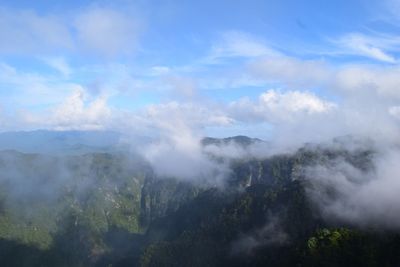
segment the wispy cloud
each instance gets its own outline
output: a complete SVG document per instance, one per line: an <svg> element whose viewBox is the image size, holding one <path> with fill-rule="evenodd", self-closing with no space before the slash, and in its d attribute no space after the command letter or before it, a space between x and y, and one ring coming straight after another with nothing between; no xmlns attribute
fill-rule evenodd
<svg viewBox="0 0 400 267"><path fill-rule="evenodd" d="M18 10L6 8L0 8L0 39L2 40L0 43L0 53L24 53L22 54L50 52L50 50L68 49L72 49L74 45L73 37L67 24L66 21L55 15L40 15L36 12L32 10Z"/></svg>
<svg viewBox="0 0 400 267"><path fill-rule="evenodd" d="M106 8L97 8L90 8L79 14L75 19L74 25L77 32L77 39L86 49L94 51L104 55L111 56L118 54L130 54L135 49L139 31L140 31L139 22L130 16L120 11Z"/></svg>
<svg viewBox="0 0 400 267"><path fill-rule="evenodd" d="M336 43L343 49L342 53L347 53L370 58L379 61L390 63L397 63L397 58L388 51L394 51L398 52L400 49L400 39L396 36L390 36L380 35L369 36L364 34L358 33L352 33L342 36Z"/></svg>
<svg viewBox="0 0 400 267"><path fill-rule="evenodd" d="M229 31L224 33L223 33L219 41L214 44L213 45L209 54L206 58L206 62L217 62L225 58L251 58L265 56L277 56L281 54L278 51L273 49L267 45L265 41L249 34L243 32L235 31Z"/></svg>
<svg viewBox="0 0 400 267"><path fill-rule="evenodd" d="M93 54L107 56L124 55L131 54L136 48L140 26L139 20L130 16L119 10L111 8L107 8L93 7L73 12L72 18L64 14L40 14L33 10L21 10L1 7L0 12L0 48L0 54L20 54L27 55L31 54L44 55L53 55L69 53L80 53Z"/></svg>
<svg viewBox="0 0 400 267"><path fill-rule="evenodd" d="M72 71L71 67L69 65L65 59L66 58L60 57L42 57L41 60L54 69L60 73L65 77L68 78L70 75Z"/></svg>

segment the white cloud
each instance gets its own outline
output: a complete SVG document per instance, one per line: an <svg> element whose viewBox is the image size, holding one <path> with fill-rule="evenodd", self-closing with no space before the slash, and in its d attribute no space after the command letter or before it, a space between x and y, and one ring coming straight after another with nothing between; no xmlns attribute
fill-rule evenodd
<svg viewBox="0 0 400 267"><path fill-rule="evenodd" d="M22 122L34 128L42 128L58 130L95 130L104 129L109 126L113 115L111 109L107 104L107 98L104 96L100 96L94 99L88 99L88 97L85 93L83 88L79 86L76 86L75 90L59 104L41 112L32 112L26 111L21 114L22 118L21 117Z"/></svg>
<svg viewBox="0 0 400 267"><path fill-rule="evenodd" d="M51 55L81 52L92 54L110 56L131 54L135 50L137 42L139 30L139 23L137 18L133 18L121 11L110 8L93 7L80 12L71 12L71 17L64 14L39 14L33 10L21 10L6 8L0 8L0 49L0 53ZM56 63L60 68L60 62Z"/></svg>
<svg viewBox="0 0 400 267"><path fill-rule="evenodd" d="M381 61L391 63L396 63L397 59L393 56L383 50L393 47L397 43L398 46L400 43L396 38L392 38L388 39L386 38L382 38L372 37L361 34L355 33L344 35L338 42L342 47L344 47L348 49L355 54L367 57ZM396 42L393 41L397 40Z"/></svg>
<svg viewBox="0 0 400 267"><path fill-rule="evenodd" d="M282 92L272 89L260 95L257 102L252 101L246 98L243 98L237 101L232 102L229 107L235 118L242 120L267 121L273 123L289 123L294 120L298 120L303 117L317 114L330 112L337 107L334 103L324 100L309 92L292 91Z"/></svg>
<svg viewBox="0 0 400 267"><path fill-rule="evenodd" d="M206 126L226 126L234 122L222 109L215 106L213 108L211 104L198 103L200 104L192 103L181 103L173 101L164 104L150 105L145 108L143 116L152 123L156 123L160 125L165 125L164 128L169 127L174 127L174 123L171 123L171 118L176 118L188 125L193 129L197 128L198 130L203 128Z"/></svg>
<svg viewBox="0 0 400 267"><path fill-rule="evenodd" d="M83 89L77 89L60 105L54 109L53 114L51 115L49 120L55 128L60 129L103 129L111 116L111 111L107 104L107 98L103 96L98 97L93 100L88 102L84 93Z"/></svg>
<svg viewBox="0 0 400 267"><path fill-rule="evenodd" d="M48 50L61 49L71 49L73 46L73 42L71 34L65 22L56 15L40 15L31 10L19 10L0 8L0 41L0 53L31 53L40 52L38 53L51 52Z"/></svg>
<svg viewBox="0 0 400 267"><path fill-rule="evenodd" d="M159 76L167 74L171 71L169 67L165 66L153 66L150 71L150 76Z"/></svg>
<svg viewBox="0 0 400 267"><path fill-rule="evenodd" d="M215 57L243 57L251 62L230 73L233 80L223 80L225 76L216 71L211 78L187 74L179 68L160 66L150 68L150 75L139 71L138 78L133 79L131 74L137 72L124 65L112 64L105 66L87 66L73 71L62 58L52 57L46 58L48 64L66 75L79 71L82 76L101 77L101 85L97 86L93 97L100 95L96 100L91 100L84 94L69 96L67 104L56 106L76 89L83 90L81 85L63 82L60 76L46 76L25 72L21 72L8 65L0 64L0 83L10 86L19 92L14 97L18 106L41 108L51 106L54 116L38 118L34 123L48 127L71 128L87 128L116 127L115 118L123 118L119 121L154 134L161 127L166 128L175 125L171 117L178 117L193 131L202 135L205 128L218 127L225 129L234 128L239 132L241 127L254 127L260 124L274 124L269 130L289 139L304 141L314 135L331 137L335 135L351 133L360 133L395 136L398 128L393 122L397 114L392 107L397 105L400 98L398 87L400 83L400 72L398 67L394 65L385 66L361 65L330 65L322 60L305 60L282 55L271 50L262 42L253 37L239 33L229 33L216 51ZM138 89L149 90L165 93L165 89L173 89L175 94L169 99L179 100L148 106L138 111L123 111L110 108L103 94L125 96ZM217 103L201 98L198 89L221 87L233 88L251 84L260 87L271 82L276 83L285 90L271 90L262 94L254 101L243 97L231 103ZM84 11L77 16L88 15L88 21L95 21L107 13L102 9L94 8ZM326 100L324 96L333 94L339 97L339 103ZM314 88L323 93L319 96L303 89ZM111 11L113 17L121 13ZM330 89L329 94L324 93L323 89ZM110 28L101 26L100 31ZM371 124L380 126L372 129ZM103 52L108 53L105 45ZM120 89L124 86L129 89ZM160 76L159 80L153 78ZM221 80L215 79L221 76Z"/></svg>
<svg viewBox="0 0 400 267"><path fill-rule="evenodd" d="M66 61L65 58L61 57L45 57L41 59L43 61L51 67L53 68L66 77L69 77L72 71L72 70Z"/></svg>
<svg viewBox="0 0 400 267"><path fill-rule="evenodd" d="M196 96L197 96L197 92L198 90L196 82L192 79L187 77L177 76L167 76L169 77L165 77L165 83L169 86L172 93L175 97L175 98L192 99Z"/></svg>
<svg viewBox="0 0 400 267"><path fill-rule="evenodd" d="M279 111L277 110L283 109L289 112L305 112L309 114L324 112L326 112L335 107L335 104L325 101L321 99L312 93L306 92L292 91L284 93L279 93L273 90L270 90L260 96L261 103L270 110Z"/></svg>
<svg viewBox="0 0 400 267"><path fill-rule="evenodd" d="M251 58L265 56L277 56L281 54L279 52L271 48L262 41L248 34L241 32L234 31L230 31L223 34L221 40L213 45L211 51L206 60L209 63L216 63L219 59L239 57L237 58Z"/></svg>
<svg viewBox="0 0 400 267"><path fill-rule="evenodd" d="M398 16L400 9L400 1L398 0L383 0L382 3L385 10L385 17L381 18L382 19L385 21L389 19L390 23L395 23L399 21L399 16Z"/></svg>
<svg viewBox="0 0 400 267"><path fill-rule="evenodd" d="M78 39L86 48L108 56L112 56L118 54L130 54L135 48L139 29L137 21L135 19L128 15L118 11L110 9L96 7L89 9L78 15L75 21L75 26L77 31Z"/></svg>
<svg viewBox="0 0 400 267"><path fill-rule="evenodd" d="M331 77L332 72L329 66L324 61L316 60L302 60L284 56L278 57L267 57L254 61L249 66L249 71L253 73L256 77L265 79L269 81L280 82L284 82L289 85L298 86L311 86L317 84L325 84Z"/></svg>
<svg viewBox="0 0 400 267"><path fill-rule="evenodd" d="M146 109L142 115L144 119L152 129L158 136L159 141L145 146L139 149L147 160L153 165L155 171L158 175L199 182L206 181L218 184L221 182L226 170L223 166L213 161L204 154L202 148L200 141L203 135L201 130L202 126L209 124L228 123L214 111L209 110L205 107L199 106L192 104L180 104L176 102L172 102L162 105L152 105Z"/></svg>
<svg viewBox="0 0 400 267"><path fill-rule="evenodd" d="M13 67L4 63L0 63L0 87L8 90L8 94L3 94L1 98L8 99L4 102L7 104L12 104L14 108L29 108L33 106L36 107L43 105L52 105L58 103L63 97L67 96L70 92L76 88L77 84L65 81L58 76L46 75L24 71L20 71Z"/></svg>
<svg viewBox="0 0 400 267"><path fill-rule="evenodd" d="M388 113L398 119L400 119L400 106L392 106L388 108Z"/></svg>
<svg viewBox="0 0 400 267"><path fill-rule="evenodd" d="M392 146L389 151L385 151L380 147L378 152L371 160L373 170L366 172L354 167L354 166L343 160L337 160L321 166L317 166L309 169L307 175L312 185L310 192L313 199L320 208L322 213L330 218L340 219L350 223L368 227L374 226L395 229L400 229L400 208L398 204L399 200L400 180L398 176L399 170L398 163L400 159L400 152Z"/></svg>
<svg viewBox="0 0 400 267"><path fill-rule="evenodd" d="M370 64L336 65L338 66L329 65L323 61L303 60L287 57L278 58L274 57L270 58L257 59L249 65L248 72L261 81L278 83L291 88L321 88L340 95L345 98L352 97L363 97L373 95L378 98L384 98L388 101L400 99L400 92L399 88L400 80L400 69L397 65L383 66Z"/></svg>
<svg viewBox="0 0 400 267"><path fill-rule="evenodd" d="M355 93L367 95L373 93L375 93L377 97L389 99L400 99L400 93L399 89L400 79L400 68L396 66L390 67L382 67L364 65L346 66L339 69L334 76L335 82L331 85L338 89L350 93Z"/></svg>

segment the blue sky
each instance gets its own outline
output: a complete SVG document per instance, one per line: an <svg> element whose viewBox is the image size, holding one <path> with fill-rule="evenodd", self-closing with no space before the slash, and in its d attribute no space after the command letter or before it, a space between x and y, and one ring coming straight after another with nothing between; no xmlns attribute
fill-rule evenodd
<svg viewBox="0 0 400 267"><path fill-rule="evenodd" d="M306 135L315 131L314 123L329 119L338 123L334 134L343 134L354 131L345 122L358 117L357 128L371 135L371 129L364 129L366 109L372 105L380 108L367 118L393 122L400 114L397 104L400 97L397 87L400 83L398 63L400 47L400 0L375 1L357 0L320 1L315 0L213 1L17 1L0 2L0 131L42 129L110 129L135 131L141 134L168 128L165 123L194 129L204 135L224 135L245 134L266 138L281 133L281 129L293 132L306 125L311 126ZM321 131L317 134L324 137L327 132Z"/></svg>

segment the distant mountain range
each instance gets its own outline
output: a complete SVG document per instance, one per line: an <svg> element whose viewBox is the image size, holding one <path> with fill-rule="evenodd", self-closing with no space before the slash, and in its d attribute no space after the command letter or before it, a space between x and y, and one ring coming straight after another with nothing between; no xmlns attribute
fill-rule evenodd
<svg viewBox="0 0 400 267"><path fill-rule="evenodd" d="M235 144L246 147L247 146L257 143L266 142L262 140L257 138L251 138L247 136L238 135L240 136L236 136L224 138L218 138L206 137L202 139L202 144L206 146L209 145L222 145Z"/></svg>
<svg viewBox="0 0 400 267"><path fill-rule="evenodd" d="M390 232L381 227L364 228L325 216L321 200L337 200L344 195L329 183L312 183L304 172L315 166L328 169L339 162L348 169L361 173L373 169L373 150L347 150L342 146L325 147L316 145L303 147L292 153L282 154L264 158L244 158L230 162L224 186L208 183L158 176L149 165L140 158L124 153L89 153L62 156L36 153L29 154L12 151L0 151L0 266L19 267L78 267L85 266L89 267L112 266L117 267L200 266L227 266L231 267L254 266L400 266L400 235L398 231ZM3 146L7 136L14 144L19 141L29 143L38 140L45 151L46 145L61 148L82 144L100 147L104 143L111 146L117 142L118 134L99 132L55 132L38 131L34 132L1 134L0 138ZM249 145L262 140L241 136L222 139L204 138L203 144L233 144ZM360 180L355 180L351 186L364 183ZM177 169L181 162L176 162Z"/></svg>
<svg viewBox="0 0 400 267"><path fill-rule="evenodd" d="M27 153L74 153L89 152L107 150L118 145L120 140L121 135L119 133L111 131L59 131L38 130L34 131L26 131L6 132L0 133L0 150L15 150Z"/></svg>
<svg viewBox="0 0 400 267"><path fill-rule="evenodd" d="M349 136L336 138L331 145L307 144L293 152L257 158L245 156L237 160L220 161L220 158L210 157L215 163L222 162L229 170L223 178L225 184L189 179L185 180L158 175L150 164L141 158L128 153L114 153L115 149L126 148L119 133L95 131L36 131L4 133L0 134L0 151L0 167L0 266L19 267L82 267L112 266L116 267L201 266L227 266L232 267L255 266L400 266L400 234L397 228L385 228L396 223L382 216L382 220L364 225L339 217L337 213L327 216L326 209L342 200L348 201L342 187L352 188L366 185L371 179L370 173L374 171L374 150ZM235 136L221 139L208 137L201 140L204 146L246 146L265 144L265 141L244 136ZM355 205L344 205L341 214L348 215ZM151 142L150 138L130 138L137 142ZM360 218L368 218L370 212L356 212ZM179 168L182 162L171 162L172 167ZM380 196L374 195L374 201Z"/></svg>
<svg viewBox="0 0 400 267"><path fill-rule="evenodd" d="M0 150L14 150L26 153L63 154L78 154L96 152L107 152L124 147L122 142L121 144L122 134L114 131L62 131L40 130L34 131L22 131L6 132L0 133ZM220 138L206 137L201 140L203 146L212 145L225 145L234 144L245 147L255 143L264 142L263 140L240 135L226 138ZM131 138L132 142L128 142L131 146L137 143L151 142L152 139L148 137L138 137L136 136Z"/></svg>

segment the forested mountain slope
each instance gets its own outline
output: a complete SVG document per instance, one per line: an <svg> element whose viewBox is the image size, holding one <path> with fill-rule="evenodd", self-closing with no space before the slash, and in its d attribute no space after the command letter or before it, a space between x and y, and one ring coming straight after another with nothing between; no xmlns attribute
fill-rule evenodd
<svg viewBox="0 0 400 267"><path fill-rule="evenodd" d="M347 149L342 146L331 147L308 145L292 153L280 154L263 158L239 158L228 160L230 171L223 185L182 180L156 176L150 165L139 156L123 152L93 153L74 155L57 155L29 154L13 151L0 152L0 252L0 262L2 266L340 266L395 266L399 264L400 237L397 231L376 226L364 227L336 218L327 217L312 193L319 188L309 177L309 169L318 166L329 166L343 162L364 174L374 169L372 161L375 152L370 149ZM329 198L341 197L334 187L323 187ZM212 140L213 144L222 145L226 142Z"/></svg>

